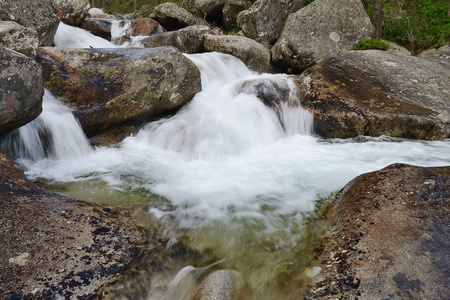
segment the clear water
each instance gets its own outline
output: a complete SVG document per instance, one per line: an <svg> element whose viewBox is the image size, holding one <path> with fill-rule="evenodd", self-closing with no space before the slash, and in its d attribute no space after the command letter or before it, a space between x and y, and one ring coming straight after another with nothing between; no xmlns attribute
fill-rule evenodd
<svg viewBox="0 0 450 300"><path fill-rule="evenodd" d="M188 56L202 71L202 91L173 117L148 124L135 136L131 136L115 147L77 150L72 154L45 154L21 155L17 160L26 168L26 175L33 180L44 180L48 184L65 187L72 195L78 195L95 201L97 195L104 202L118 195L129 205L146 203L150 217L161 226L161 234L173 242L180 241L208 256L208 263L219 262L220 267L240 271L255 299L286 299L290 292L289 284L301 273L310 255L305 239L304 213L313 210L318 199L327 197L359 174L376 170L393 163L405 163L424 166L450 165L450 141L432 142L400 140L386 137L326 140L311 134L312 116L296 104L302 101L297 97L289 75L252 74L239 60L227 55L210 53ZM193 270L204 272L206 265L178 265L167 282L156 286L148 284L148 299L159 299L170 294L171 299L186 299L193 291L178 292L173 286L184 280L193 280ZM260 83L267 87L275 86L290 90L286 99L277 106L278 113L266 106L255 95ZM52 143L56 145L71 143L76 134L65 132L61 134L53 134ZM63 124L49 128L41 119L25 126L23 130L37 122L47 131L65 131ZM43 109L48 113L53 109L47 106ZM33 138L30 133L23 143ZM175 277L175 273L181 269L181 273Z"/></svg>

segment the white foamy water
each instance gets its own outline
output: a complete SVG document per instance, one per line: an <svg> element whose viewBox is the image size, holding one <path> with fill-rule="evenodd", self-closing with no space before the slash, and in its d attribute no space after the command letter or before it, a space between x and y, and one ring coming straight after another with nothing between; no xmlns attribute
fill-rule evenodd
<svg viewBox="0 0 450 300"><path fill-rule="evenodd" d="M4 138L0 145L0 151L3 151L20 160L36 162L49 160L54 161L77 159L90 154L93 151L90 146L85 135L82 130L79 123L74 117L71 110L54 97L48 90L45 90L43 100L43 111L37 119L18 129Z"/></svg>
<svg viewBox="0 0 450 300"><path fill-rule="evenodd" d="M100 148L91 154L68 160L40 161L27 164L27 174L31 179L44 178L58 182L100 179L115 187L126 189L142 189L166 197L173 208L169 212L160 207L153 207L149 210L159 216L169 215L177 219L179 226L187 228L207 226L211 222L251 218L265 223L268 229L275 224L274 216L312 209L314 199L327 196L359 174L382 168L392 163L406 163L427 166L449 165L450 161L450 142L424 142L375 138L362 142L351 140L324 140L305 134L311 129L305 129L311 121L309 114L296 107L284 106L282 119L292 118L283 126L289 128L285 131L275 112L266 106L253 94L239 93L242 83L256 79L268 82L282 82L289 87L289 75L259 75L251 73L240 61L230 56L216 53L187 56L201 68L203 89L192 101L173 117L148 124L136 136L127 138L118 148ZM301 101L290 97L289 101ZM270 206L270 214L265 210ZM304 120L297 118L304 115Z"/></svg>
<svg viewBox="0 0 450 300"><path fill-rule="evenodd" d="M58 47L71 48L115 48L116 46L112 43L100 37L94 35L87 31L83 29L67 25L61 21L54 37L54 45Z"/></svg>
<svg viewBox="0 0 450 300"><path fill-rule="evenodd" d="M312 116L298 105L302 101L297 97L290 75L253 74L242 62L230 56L216 53L186 55L201 69L202 91L173 117L147 124L135 136L129 137L116 147L91 149L69 153L75 147L68 141L78 133L63 132L61 123L53 126L48 123L61 117L70 119L65 108L48 118L42 118L35 123L37 130L26 134L25 144L42 136L41 131L52 137L52 145L64 147L61 151L55 149L54 154L47 158L45 147L31 155L24 155L20 161L25 167L27 176L32 179L42 178L57 183L89 181L103 181L113 189L163 196L165 200L157 203L148 196L149 213L167 227L167 236L187 242L189 246L202 251L209 250L216 260L225 259L224 267L241 271L257 299L282 299L263 290L283 273L293 269L298 259L298 242L302 235L301 229L302 213L314 208L314 201L339 189L359 174L379 169L393 163L405 163L424 166L450 165L450 141L434 142L410 141L383 137L342 140L327 140L311 135ZM288 98L284 101L272 103L277 111L265 105L257 96L261 88L279 98L278 90L287 91ZM191 272L195 267L187 267L173 281L166 295L172 295ZM43 115L55 111L49 106L45 105ZM184 299L182 295L172 299Z"/></svg>

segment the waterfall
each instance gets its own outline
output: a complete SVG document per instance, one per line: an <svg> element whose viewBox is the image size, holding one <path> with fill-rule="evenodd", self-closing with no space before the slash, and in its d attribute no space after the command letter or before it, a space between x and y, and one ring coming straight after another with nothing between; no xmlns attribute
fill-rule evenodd
<svg viewBox="0 0 450 300"><path fill-rule="evenodd" d="M287 75L260 75L252 73L241 61L230 55L218 53L207 53L203 54L185 55L197 65L201 73L202 91L197 94L191 102L174 117L147 125L138 133L137 138L164 149L184 153L189 156L201 158L216 159L226 156L239 154L254 149L270 145L283 138L286 134L278 116L273 109L265 105L257 96L257 86L271 86L274 93L279 92L274 86L281 86L282 91L295 88ZM288 104L284 104L285 98L281 103L282 119L289 135L311 133L311 125L312 115L302 109L295 92L289 92ZM293 118L294 113L299 116ZM298 118L304 116L305 120ZM304 114L298 113L303 110Z"/></svg>
<svg viewBox="0 0 450 300"><path fill-rule="evenodd" d="M112 43L100 37L94 35L87 31L83 29L67 25L62 22L60 22L54 38L54 45L58 47L71 48L115 48L116 46Z"/></svg>
<svg viewBox="0 0 450 300"><path fill-rule="evenodd" d="M81 128L80 124L74 117L70 109L59 101L47 90L45 90L43 100L43 111L37 119L18 129L2 138L0 145L0 151L8 154L15 159L23 159L35 161L41 160L47 157L52 157L57 160L79 158L90 153L92 150L86 137Z"/></svg>

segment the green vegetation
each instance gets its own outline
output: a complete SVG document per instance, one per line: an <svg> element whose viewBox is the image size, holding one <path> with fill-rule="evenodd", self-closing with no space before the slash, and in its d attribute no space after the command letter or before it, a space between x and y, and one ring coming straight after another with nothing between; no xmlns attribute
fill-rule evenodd
<svg viewBox="0 0 450 300"><path fill-rule="evenodd" d="M381 34L383 38L401 45L408 48L414 55L426 49L440 46L450 42L450 18L449 13L450 5L450 1L446 0L380 0L383 5L383 24ZM371 15L372 11L372 4L374 0L362 0L368 14Z"/></svg>
<svg viewBox="0 0 450 300"><path fill-rule="evenodd" d="M371 38L367 39L366 39L358 41L356 46L353 47L352 50L365 50L372 49L383 50L385 51L389 49L390 45L382 41Z"/></svg>
<svg viewBox="0 0 450 300"><path fill-rule="evenodd" d="M180 1L176 0L168 1L170 0L89 0L91 7L101 8L107 13L113 13L113 12L121 14L127 14L132 13L138 11L145 11L148 16L148 11L149 11L159 4L167 2L173 2L179 4Z"/></svg>

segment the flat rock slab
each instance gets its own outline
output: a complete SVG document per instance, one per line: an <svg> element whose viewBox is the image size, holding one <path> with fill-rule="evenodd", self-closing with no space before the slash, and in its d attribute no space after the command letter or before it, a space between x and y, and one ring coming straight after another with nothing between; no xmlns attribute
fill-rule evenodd
<svg viewBox="0 0 450 300"><path fill-rule="evenodd" d="M114 281L117 275L128 267L133 260L143 251L148 239L143 229L130 221L129 211L125 210L121 211L68 198L45 191L27 180L21 168L4 155L0 153L0 236L2 243L0 250L0 299L54 299L55 297L93 299L97 298L100 288Z"/></svg>
<svg viewBox="0 0 450 300"><path fill-rule="evenodd" d="M319 135L332 138L346 138L361 135L379 136L384 135L416 139L438 140L450 137L450 61L443 59L429 59L396 54L375 50L350 51L336 57L330 58L308 69L298 77L298 83L302 92L302 105L314 114L314 130Z"/></svg>
<svg viewBox="0 0 450 300"><path fill-rule="evenodd" d="M358 297L362 299L449 299L450 274L449 241L450 227L450 167L441 167L427 168L401 164L395 164L378 171L361 175L348 184L338 197L333 213L335 221L327 249L320 259L322 271L314 280L313 288L307 299L354 299Z"/></svg>

